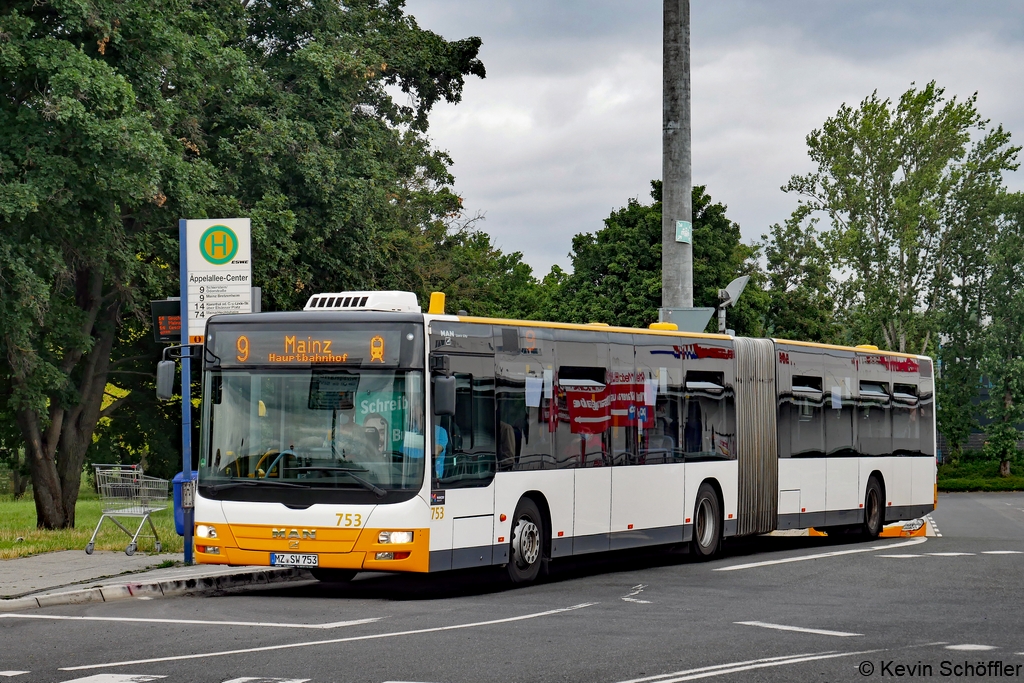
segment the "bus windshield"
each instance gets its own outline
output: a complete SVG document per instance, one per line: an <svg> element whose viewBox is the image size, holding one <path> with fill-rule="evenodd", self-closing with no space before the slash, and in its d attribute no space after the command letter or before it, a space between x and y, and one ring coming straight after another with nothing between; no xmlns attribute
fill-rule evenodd
<svg viewBox="0 0 1024 683"><path fill-rule="evenodd" d="M205 494L240 488L288 490L293 497L295 488L342 491L366 489L381 498L393 490L419 490L424 472L424 450L423 373L417 369L315 368L209 370L205 375L204 430L199 480Z"/></svg>

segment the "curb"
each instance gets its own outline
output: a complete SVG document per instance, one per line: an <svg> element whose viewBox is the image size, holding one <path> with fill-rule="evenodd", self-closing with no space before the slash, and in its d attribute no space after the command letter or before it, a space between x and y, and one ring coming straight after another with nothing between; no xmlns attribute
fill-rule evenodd
<svg viewBox="0 0 1024 683"><path fill-rule="evenodd" d="M95 587L85 589L0 600L0 613L10 612L43 607L113 601L141 597L158 597L190 594L194 595L214 592L245 586L266 585L310 578L307 571L292 567L279 569L264 568L232 574L173 579L144 583L127 583Z"/></svg>

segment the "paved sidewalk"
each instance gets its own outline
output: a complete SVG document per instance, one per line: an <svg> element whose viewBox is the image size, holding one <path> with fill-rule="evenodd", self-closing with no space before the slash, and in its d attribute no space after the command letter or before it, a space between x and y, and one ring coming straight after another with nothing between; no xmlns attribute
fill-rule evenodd
<svg viewBox="0 0 1024 683"><path fill-rule="evenodd" d="M0 598L15 598L50 589L68 587L133 572L150 569L168 561L182 563L183 554L160 554L128 556L118 551L95 551L91 556L80 550L69 550L0 561Z"/></svg>
<svg viewBox="0 0 1024 683"><path fill-rule="evenodd" d="M136 555L130 557L116 551L97 551L92 555L75 550L0 561L0 612L28 609L47 606L188 593L195 594L253 585L264 585L283 581L306 580L311 578L307 571L285 567L232 567L221 565L182 566L182 554ZM178 566L157 568L167 561L175 562Z"/></svg>

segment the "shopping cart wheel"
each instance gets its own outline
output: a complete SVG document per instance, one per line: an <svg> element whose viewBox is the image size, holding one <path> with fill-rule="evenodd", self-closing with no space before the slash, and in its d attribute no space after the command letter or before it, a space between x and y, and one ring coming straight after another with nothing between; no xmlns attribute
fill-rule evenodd
<svg viewBox="0 0 1024 683"><path fill-rule="evenodd" d="M134 554L137 548L137 544L131 543L126 547L125 551L126 555L131 556Z"/></svg>
<svg viewBox="0 0 1024 683"><path fill-rule="evenodd" d="M85 548L85 552L89 555L93 554L94 548L94 544L95 543L89 542Z"/></svg>
<svg viewBox="0 0 1024 683"><path fill-rule="evenodd" d="M156 542L155 543L154 548L155 552L159 553L162 549L162 544L158 541Z"/></svg>

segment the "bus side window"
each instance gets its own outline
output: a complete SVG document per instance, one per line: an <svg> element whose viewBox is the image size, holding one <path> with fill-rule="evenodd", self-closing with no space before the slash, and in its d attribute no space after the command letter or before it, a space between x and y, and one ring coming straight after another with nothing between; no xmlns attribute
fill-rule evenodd
<svg viewBox="0 0 1024 683"><path fill-rule="evenodd" d="M860 380L857 407L857 432L858 450L861 456L885 456L892 453L891 397L888 381Z"/></svg>
<svg viewBox="0 0 1024 683"><path fill-rule="evenodd" d="M733 441L735 433L735 420L733 398L731 387L727 387L723 372L687 370L686 375L683 414L684 421L683 434L685 456L687 460L732 459L736 457Z"/></svg>
<svg viewBox="0 0 1024 683"><path fill-rule="evenodd" d="M453 354L450 360L456 382L456 405L455 416L434 416L435 424L444 431L440 438L447 441L447 445L440 454L435 455L433 470L436 485L447 488L488 486L493 478L496 468L494 387L493 362L490 358L464 357ZM435 431L435 445L439 435ZM471 370L476 372L462 372L458 370Z"/></svg>
<svg viewBox="0 0 1024 683"><path fill-rule="evenodd" d="M911 384L893 383L892 406L893 453L897 455L921 455L921 413L918 396L918 386Z"/></svg>
<svg viewBox="0 0 1024 683"><path fill-rule="evenodd" d="M790 433L790 456L824 456L823 404L822 377L795 374L792 378L792 390L791 399L788 405L788 423L785 427Z"/></svg>
<svg viewBox="0 0 1024 683"><path fill-rule="evenodd" d="M854 357L852 353L843 351L829 350L823 354L825 369L825 382L823 388L825 439L825 455L829 457L852 456L856 454L854 435L854 420L853 377L856 372L853 363Z"/></svg>

